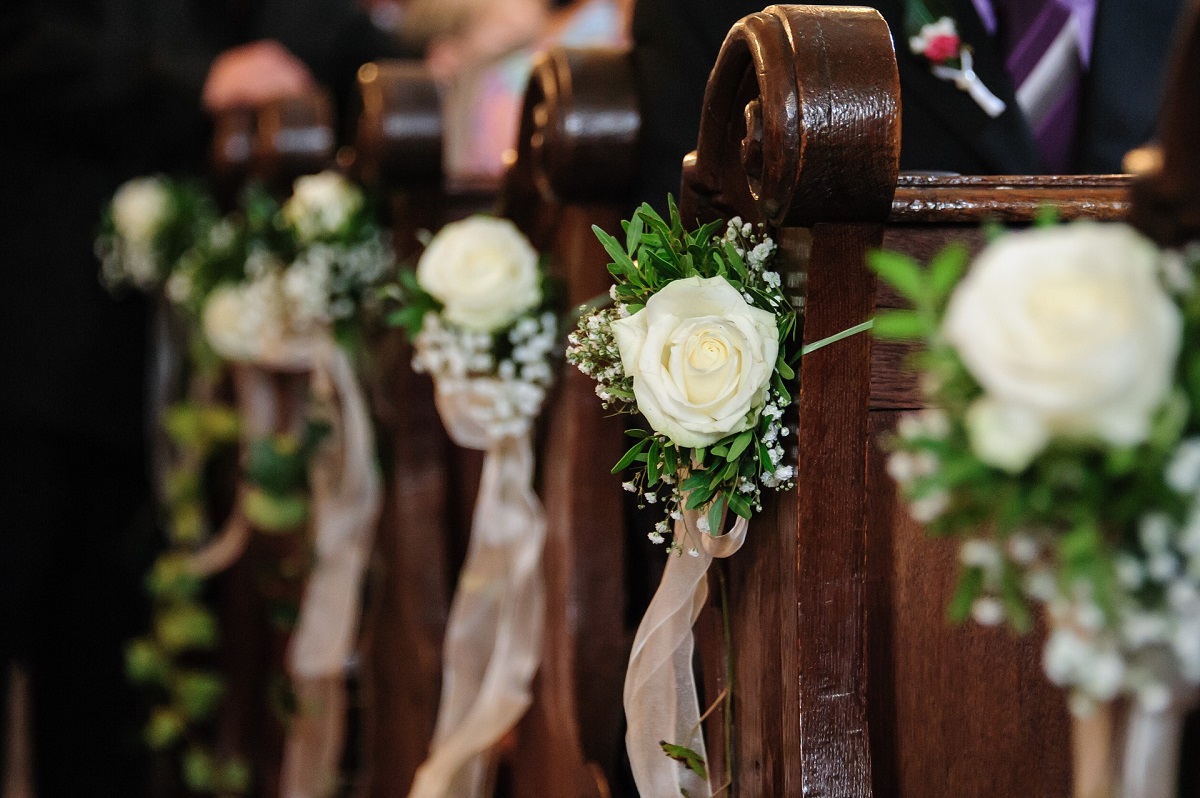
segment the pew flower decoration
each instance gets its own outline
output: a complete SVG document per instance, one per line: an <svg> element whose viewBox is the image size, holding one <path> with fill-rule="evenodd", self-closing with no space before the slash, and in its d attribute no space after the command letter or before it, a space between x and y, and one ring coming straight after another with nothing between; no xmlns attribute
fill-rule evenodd
<svg viewBox="0 0 1200 798"><path fill-rule="evenodd" d="M467 554L456 588L443 647L443 690L436 729L428 757L416 773L409 798L482 797L486 794L489 751L520 721L531 701L531 684L540 662L545 605L541 560L545 536L545 515L534 489L533 427L553 378L559 325L539 255L511 221L478 215L445 226L429 242L414 272L405 272L390 293L401 305L390 317L392 323L405 327L414 346L413 369L433 376L438 410L446 430L457 445L486 452Z"/></svg>
<svg viewBox="0 0 1200 798"><path fill-rule="evenodd" d="M95 251L101 263L101 277L111 290L127 286L146 291L153 290L160 286L180 259L211 226L218 217L215 205L204 190L192 183L159 176L133 178L120 186L103 214Z"/></svg>
<svg viewBox="0 0 1200 798"><path fill-rule="evenodd" d="M391 278L394 262L385 234L373 221L361 191L336 173L325 173L297 181L292 196L281 205L261 187L249 187L234 212L220 219L204 192L157 179L117 193L110 214L121 275L130 273L127 241L153 242L154 278L125 280L164 293L186 338L187 397L163 411L170 451L163 491L170 522L170 548L155 565L149 585L156 604L152 633L132 643L127 657L131 676L163 697L147 730L147 740L156 750L178 750L188 788L198 793L241 794L249 788L249 775L240 759L218 759L195 729L215 713L223 690L219 674L190 665L197 652L215 648L220 632L215 618L203 605L203 581L238 561L255 532L292 537L281 549L278 573L262 572L258 581L277 627L288 636L287 672L298 711L288 729L281 792L319 795L336 774L343 724L335 708L343 704L343 674L357 629L359 596L382 492L374 464L370 418L353 366L361 325L373 313L378 285ZM220 527L210 525L204 501L209 462L223 449L241 443L241 454L234 506ZM219 385L231 383L237 409L218 401ZM190 205L171 199L179 194L195 201Z"/></svg>
<svg viewBox="0 0 1200 798"><path fill-rule="evenodd" d="M1005 234L988 246L965 275L967 252L955 246L943 252L925 269L897 253L876 252L870 263L913 307L878 316L874 330L880 337L921 342L926 350L914 359L931 409L903 415L892 439L888 467L916 517L934 535L960 538L961 581L949 608L953 617L1029 629L1034 606L1046 613L1050 629L1042 660L1050 680L1071 690L1073 707L1079 715L1120 695L1134 696L1145 711L1158 712L1179 698L1179 690L1200 684L1200 348L1200 297L1194 277L1200 253L1161 251L1128 226L1081 222Z"/></svg>
<svg viewBox="0 0 1200 798"><path fill-rule="evenodd" d="M596 391L607 409L644 416L651 429L628 431L637 441L613 468L614 473L632 467L635 474L624 486L646 505L661 505L666 517L649 536L657 543L672 535L669 520L679 520L685 511L705 511L698 519L698 530L717 536L727 510L746 520L761 506L762 489L782 490L794 484L795 467L784 463L785 412L793 400L788 386L799 354L792 346L797 314L784 295L780 275L770 268L776 248L774 241L738 218L685 232L673 203L668 223L646 204L625 227L625 245L598 228L594 229L611 258L613 306L585 314L569 337L567 360L598 382ZM699 543L676 538L671 543L676 553L696 554Z"/></svg>
<svg viewBox="0 0 1200 798"><path fill-rule="evenodd" d="M470 390L480 400L469 404L475 421L496 438L526 432L537 416L553 377L553 357L558 343L558 320L549 302L546 277L539 256L522 233L508 220L479 215L447 225L432 239L419 260L416 271L401 273L401 284L391 292L403 306L389 316L391 323L404 327L415 345L414 370L437 376L441 391Z"/></svg>
<svg viewBox="0 0 1200 798"><path fill-rule="evenodd" d="M1006 108L1006 104L987 88L974 70L972 48L961 39L956 20L948 13L951 9L945 0L908 0L906 6L906 26L909 50L929 63L931 72L940 79L951 82L961 91L966 92L989 117L999 117Z"/></svg>
<svg viewBox="0 0 1200 798"><path fill-rule="evenodd" d="M593 229L612 260L612 306L584 313L570 337L566 360L597 381L596 393L608 409L644 416L649 428L628 431L637 441L614 466L613 473L632 467L633 477L623 485L645 505L662 506L665 516L648 535L656 543L671 537L672 552L657 591L635 635L624 686L628 753L638 792L643 795L710 795L725 789L709 785L701 716L692 665L694 621L707 597L707 571L713 559L732 556L744 542L751 515L762 507L762 491L791 487L797 470L784 462L788 429L782 419L793 401L789 386L801 353L795 336L797 313L783 292L782 276L772 268L776 245L762 230L737 218L686 231L673 200L667 221L646 204L624 225L625 243L597 228ZM728 511L737 517L728 532L723 532Z"/></svg>

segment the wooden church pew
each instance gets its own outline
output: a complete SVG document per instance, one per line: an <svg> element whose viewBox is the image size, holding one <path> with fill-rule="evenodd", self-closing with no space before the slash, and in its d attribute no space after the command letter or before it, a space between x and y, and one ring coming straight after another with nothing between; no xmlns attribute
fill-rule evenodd
<svg viewBox="0 0 1200 798"><path fill-rule="evenodd" d="M720 739L709 746L715 785L732 769L733 795L916 796L1069 795L1069 737L1065 698L1041 675L1039 636L1016 639L1004 630L949 626L944 613L957 568L954 547L926 539L898 502L875 439L895 423L896 410L921 405L914 384L898 369L903 353L861 335L805 357L799 374L798 487L774 501L752 522L749 542L725 564L734 634L735 672L715 675L734 682L733 763L722 762ZM743 20L731 31L710 79L698 148L684 166L684 218L741 217L775 226L786 283L805 299L803 340L810 343L858 323L895 301L862 265L865 252L882 245L926 259L948 241L968 238L978 248L984 220L1027 225L1041 205L1054 204L1063 218L1122 219L1130 212L1128 177L898 177L899 89L890 35L880 16L864 9L777 6ZM1198 170L1191 144L1198 125L1194 97L1185 101L1178 81L1173 106L1177 173L1164 170L1157 180L1158 218L1142 225L1164 241L1196 238ZM1194 32L1188 61L1175 80L1200 70ZM708 663L721 642L701 636Z"/></svg>
<svg viewBox="0 0 1200 798"><path fill-rule="evenodd" d="M402 798L408 794L416 769L425 758L435 725L441 681L441 646L457 567L461 560L470 515L454 512L465 498L455 485L453 448L442 427L434 405L431 379L411 371L411 350L399 329L385 332L372 342L371 399L376 415L381 464L385 475L385 498L375 545L375 572L370 581L364 620L364 644L362 653L364 778L359 795L375 798ZM364 65L358 74L362 108L358 126L354 168L361 180L377 195L399 259L411 266L419 253L418 230L436 231L445 221L447 201L441 163L442 121L436 85L421 65L414 62L381 62Z"/></svg>
<svg viewBox="0 0 1200 798"><path fill-rule="evenodd" d="M620 480L607 472L623 450L620 423L605 417L589 381L564 367L562 384L550 396L539 430L539 485L549 523L544 566L547 589L547 632L542 667L534 687L534 703L520 727L496 748L500 788L518 796L611 796L621 754L621 682L629 641L623 602L624 528ZM434 410L430 381L409 368L410 351L396 332L379 343L377 406L381 408L393 473L378 546L383 566L368 624L366 713L369 796L404 796L432 738L441 676L440 646L450 599L465 544L478 476L478 456L450 445ZM538 60L529 85L516 157L501 192L500 206L549 258L569 308L607 293L607 257L589 229L592 223L614 226L622 214L621 199L632 173L638 119L633 96L611 90L614 72L621 87L631 85L624 53L554 51ZM440 173L440 120L435 89L426 74L413 64L382 63L365 67L360 74L364 113L360 123L356 169L366 181L384 188L399 250L415 256L414 231L431 229L489 205L488 188L445 181Z"/></svg>
<svg viewBox="0 0 1200 798"><path fill-rule="evenodd" d="M280 680L286 672L287 632L271 619L274 603L299 604L301 584L264 583L265 575L279 573L282 560L304 556L298 540L293 536L255 534L235 563L214 576L217 611L222 633L218 665L226 680L226 692L217 720L215 750L219 758L236 757L246 760L253 774L252 796L277 797L285 734L278 703L286 693ZM295 178L328 167L334 158L335 130L329 97L321 91L269 104L256 111L239 111L221 116L215 122L210 162L211 183L221 202L230 206L247 181L257 179L278 195L287 195ZM303 392L308 378L300 376L277 377L280 397ZM295 429L303 420L287 412L281 413L281 432Z"/></svg>
<svg viewBox="0 0 1200 798"><path fill-rule="evenodd" d="M539 430L539 488L548 521L543 566L547 592L546 628L542 664L534 686L534 703L518 727L505 770L512 795L599 798L622 794L616 785L622 752L622 680L632 633L626 626L626 527L620 478L608 472L624 451L622 421L604 412L590 379L563 363L559 383L546 404ZM624 204L636 163L636 141L640 123L628 52L608 49L571 50L555 48L537 58L524 100L515 164L507 174L500 205L502 214L514 220L548 259L552 273L562 286L564 309L608 296L608 258L591 230L593 223L612 230L628 212Z"/></svg>

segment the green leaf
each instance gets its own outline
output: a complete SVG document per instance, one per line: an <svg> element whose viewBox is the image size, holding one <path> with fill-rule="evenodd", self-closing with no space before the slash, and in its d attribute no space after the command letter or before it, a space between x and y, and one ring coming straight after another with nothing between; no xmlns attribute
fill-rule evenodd
<svg viewBox="0 0 1200 798"><path fill-rule="evenodd" d="M795 373L793 369L785 360L781 355L776 362L776 369L780 376L785 380L789 380L794 379Z"/></svg>
<svg viewBox="0 0 1200 798"><path fill-rule="evenodd" d="M970 615L972 605L982 590L984 578L983 570L979 568L969 568L963 570L960 575L957 587L948 609L948 615L953 622L960 623Z"/></svg>
<svg viewBox="0 0 1200 798"><path fill-rule="evenodd" d="M1001 590L1007 617L1011 625L1018 633L1023 634L1029 631L1032 626L1032 619L1027 602L1024 597L1018 572L1011 565L1007 565L1004 569L1001 581Z"/></svg>
<svg viewBox="0 0 1200 798"><path fill-rule="evenodd" d="M680 485L680 490L685 493L689 493L693 491L707 486L709 479L709 474L704 471L697 471L690 474Z"/></svg>
<svg viewBox="0 0 1200 798"><path fill-rule="evenodd" d="M717 536L721 534L726 506L726 494L722 493L718 493L709 507L707 514L709 525L710 535Z"/></svg>
<svg viewBox="0 0 1200 798"><path fill-rule="evenodd" d="M218 788L214 764L210 754L196 745L187 750L184 756L182 769L185 783L189 789L195 792L208 793L215 792Z"/></svg>
<svg viewBox="0 0 1200 798"><path fill-rule="evenodd" d="M754 439L754 435L753 430L746 430L737 436L730 445L726 458L729 461L734 461L743 453Z"/></svg>
<svg viewBox="0 0 1200 798"><path fill-rule="evenodd" d="M190 720L201 720L210 716L217 706L224 691L222 680L213 674L199 671L191 671L180 675L174 684L173 689L178 705L184 716Z"/></svg>
<svg viewBox="0 0 1200 798"><path fill-rule="evenodd" d="M386 318L386 322L389 326L402 327L411 338L415 337L420 332L427 312L427 308L415 305L410 305L390 313Z"/></svg>
<svg viewBox="0 0 1200 798"><path fill-rule="evenodd" d="M248 481L272 494L285 495L304 488L307 484L308 453L300 441L290 435L277 435L254 441L250 448L246 472Z"/></svg>
<svg viewBox="0 0 1200 798"><path fill-rule="evenodd" d="M209 612L196 605L184 605L167 610L158 616L155 626L155 631L158 643L168 652L178 652L189 648L208 649L215 647L218 637L216 620Z"/></svg>
<svg viewBox="0 0 1200 798"><path fill-rule="evenodd" d="M867 255L867 264L900 294L917 305L925 299L925 280L921 268L917 262L907 256L897 252L886 250L874 250Z"/></svg>
<svg viewBox="0 0 1200 798"><path fill-rule="evenodd" d="M622 457L615 466L611 469L610 473L615 474L626 468L635 461L638 456L646 447L652 439L646 438L635 443Z"/></svg>
<svg viewBox="0 0 1200 798"><path fill-rule="evenodd" d="M752 509L749 498L745 495L738 492L731 492L728 497L729 508L737 515L748 520L752 517Z"/></svg>
<svg viewBox="0 0 1200 798"><path fill-rule="evenodd" d="M685 509L690 510L699 509L708 503L712 498L714 490L711 486L706 485L696 489L688 495L684 505Z"/></svg>
<svg viewBox="0 0 1200 798"><path fill-rule="evenodd" d="M885 339L904 340L921 339L927 336L929 331L928 324L924 317L916 311L910 310L892 310L880 313L875 317L873 331L876 338Z"/></svg>
<svg viewBox="0 0 1200 798"><path fill-rule="evenodd" d="M286 495L279 495L252 487L246 490L243 499L243 510L247 519L259 530L270 532L285 532L295 530L305 522L309 513L309 502L303 494L297 493Z"/></svg>
<svg viewBox="0 0 1200 798"><path fill-rule="evenodd" d="M160 707L153 711L144 731L144 737L148 746L153 750L160 751L168 748L181 738L184 730L184 721L178 714L169 709Z"/></svg>
<svg viewBox="0 0 1200 798"><path fill-rule="evenodd" d="M141 684L154 684L161 685L165 684L169 663L161 650L150 639L142 638L131 642L126 650L126 670L131 681Z"/></svg>
<svg viewBox="0 0 1200 798"><path fill-rule="evenodd" d="M597 225L593 225L592 230L619 271L614 271L610 268L616 276L625 276L633 280L638 272L629 256L619 242L614 237L603 230Z"/></svg>
<svg viewBox="0 0 1200 798"><path fill-rule="evenodd" d="M192 599L198 595L202 586L202 581L188 565L186 560L182 555L169 553L161 556L155 562L146 578L147 591L154 597L165 600L176 601Z"/></svg>
<svg viewBox="0 0 1200 798"><path fill-rule="evenodd" d="M632 220L629 221L626 228L626 251L631 258L634 256L642 239L644 228L644 222L641 216L635 214Z"/></svg>
<svg viewBox="0 0 1200 798"><path fill-rule="evenodd" d="M221 791L242 795L248 791L252 782L252 773L247 763L242 758L233 758L226 761L221 768L219 781Z"/></svg>
<svg viewBox="0 0 1200 798"><path fill-rule="evenodd" d="M677 447L672 443L663 444L664 467L667 473L672 474L676 474L678 470L678 460L677 456L678 452Z"/></svg>
<svg viewBox="0 0 1200 798"><path fill-rule="evenodd" d="M668 743L664 741L659 741L663 751L668 757L681 763L702 779L708 780L705 760L696 752L686 747Z"/></svg>
<svg viewBox="0 0 1200 798"><path fill-rule="evenodd" d="M1058 224L1061 220L1061 215L1057 206L1053 205L1042 205L1036 212L1033 222L1034 228L1041 228L1052 227Z"/></svg>
<svg viewBox="0 0 1200 798"><path fill-rule="evenodd" d="M934 301L940 303L958 282L965 271L970 258L969 251L965 245L960 242L955 242L942 249L934 258L930 265L929 272L929 282L930 292Z"/></svg>
<svg viewBox="0 0 1200 798"><path fill-rule="evenodd" d="M659 481L660 467L661 445L657 439L652 439L647 452L647 486L653 486Z"/></svg>

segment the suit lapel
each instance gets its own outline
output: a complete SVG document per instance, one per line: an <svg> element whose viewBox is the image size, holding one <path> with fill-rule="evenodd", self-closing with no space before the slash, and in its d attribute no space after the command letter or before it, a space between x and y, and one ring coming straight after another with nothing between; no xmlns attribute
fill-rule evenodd
<svg viewBox="0 0 1200 798"><path fill-rule="evenodd" d="M971 0L953 0L960 37L974 50L974 70L985 85L1007 105L1006 110L996 118L989 117L970 97L951 82L933 76L927 61L911 52L904 35L903 16L896 18L897 60L904 92L902 102L918 105L943 122L947 132L957 137L998 173L1017 174L1037 174L1045 171L1030 129L1017 104L1013 87L995 43L987 33Z"/></svg>

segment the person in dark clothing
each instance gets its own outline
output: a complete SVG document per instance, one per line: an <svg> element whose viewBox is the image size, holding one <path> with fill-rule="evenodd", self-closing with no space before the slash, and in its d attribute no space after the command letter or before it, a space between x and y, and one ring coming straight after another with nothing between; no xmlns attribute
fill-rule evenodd
<svg viewBox="0 0 1200 798"><path fill-rule="evenodd" d="M145 793L139 703L123 674L123 645L144 627L148 610L141 580L159 545L147 463L145 406L148 312L146 300L133 294L112 298L101 284L92 245L102 206L122 182L144 173L202 171L210 133L206 114L302 90L317 81L349 94L357 66L375 57L401 54L392 40L344 0L7 0L0 9L0 139L4 144L0 158L0 387L0 741L4 740L9 667L18 662L27 672L31 689L34 786L38 798L134 798Z"/></svg>
<svg viewBox="0 0 1200 798"><path fill-rule="evenodd" d="M952 83L933 76L928 61L910 51L905 21L906 3L901 0L879 0L870 4L882 13L894 36L902 96L902 134L901 169L979 174L1119 173L1124 153L1152 138L1172 33L1182 5L1181 0L1080 0L1070 3L1072 10L1088 9L1079 19L1082 65L1072 148L1064 164L1051 164L1040 150L1033 121L1022 111L1014 84L1018 76L1007 54L1016 43L1019 0L953 0L928 6L947 6L963 40L974 48L974 68L985 85L1007 104L1006 110L994 119ZM642 105L642 159L636 199L663 205L666 192L678 193L682 157L695 146L705 85L727 31L741 18L761 10L765 4L744 0L636 0L633 25L635 66ZM1036 11L1057 1L1033 2Z"/></svg>

